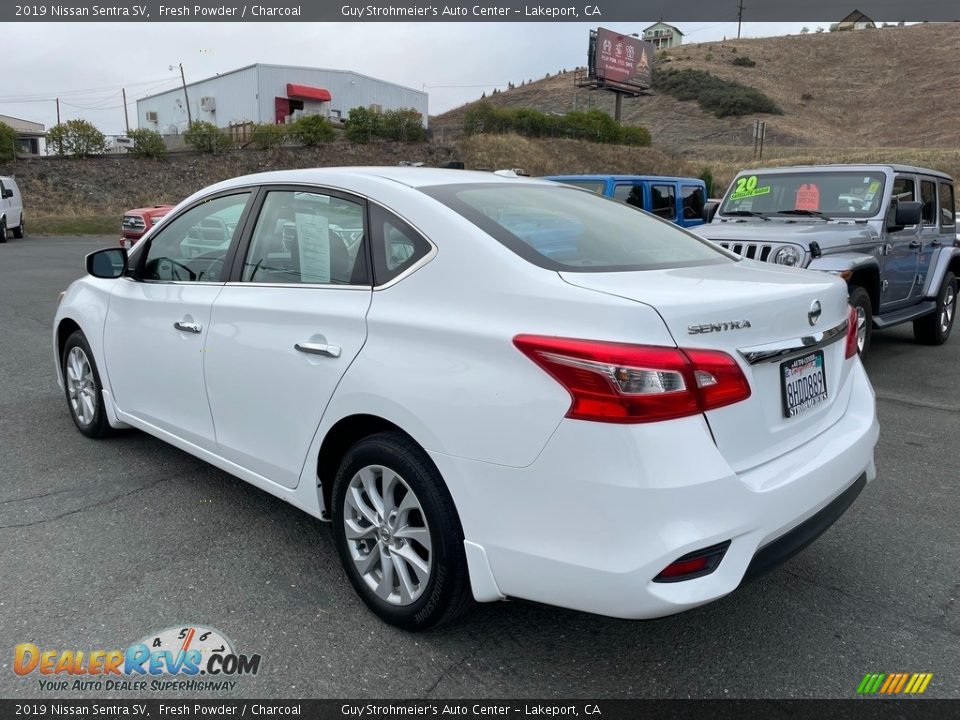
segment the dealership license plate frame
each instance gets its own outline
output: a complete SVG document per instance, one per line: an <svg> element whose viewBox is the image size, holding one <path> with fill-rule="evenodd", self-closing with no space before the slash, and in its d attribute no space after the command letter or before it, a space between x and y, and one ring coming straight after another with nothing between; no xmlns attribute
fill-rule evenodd
<svg viewBox="0 0 960 720"><path fill-rule="evenodd" d="M798 357L780 364L780 379L783 415L787 419L793 419L821 405L828 400L829 395L827 386L824 353L822 349ZM812 377L819 373L822 390L815 395L803 401L792 405L789 401L788 386L789 376L794 373L799 376ZM803 368L812 362L813 368L805 374Z"/></svg>

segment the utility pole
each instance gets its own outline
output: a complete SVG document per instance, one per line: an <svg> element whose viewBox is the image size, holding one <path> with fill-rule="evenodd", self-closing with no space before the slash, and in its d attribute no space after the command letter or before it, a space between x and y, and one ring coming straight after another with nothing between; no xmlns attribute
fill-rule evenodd
<svg viewBox="0 0 960 720"><path fill-rule="evenodd" d="M184 71L182 62L179 66L181 74L183 89L185 98L186 108L188 119L188 130L192 125L192 118L186 84Z"/></svg>
<svg viewBox="0 0 960 720"><path fill-rule="evenodd" d="M60 106L60 102L59 98L56 98L56 103L57 125L61 124Z"/></svg>
<svg viewBox="0 0 960 720"><path fill-rule="evenodd" d="M623 95L620 91L615 91L615 114L614 118L617 123L621 123L622 115L622 103Z"/></svg>
<svg viewBox="0 0 960 720"><path fill-rule="evenodd" d="M130 132L127 103L125 88L122 88L122 94L124 110L125 122L126 132L128 136Z"/></svg>
<svg viewBox="0 0 960 720"><path fill-rule="evenodd" d="M741 31L743 8L743 0L739 0L738 11L738 31L737 38L740 39L741 35Z"/></svg>

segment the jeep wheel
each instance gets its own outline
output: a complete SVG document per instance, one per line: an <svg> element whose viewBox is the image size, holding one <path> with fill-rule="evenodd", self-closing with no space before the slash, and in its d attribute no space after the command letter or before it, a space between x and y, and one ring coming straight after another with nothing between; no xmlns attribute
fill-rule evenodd
<svg viewBox="0 0 960 720"><path fill-rule="evenodd" d="M936 311L913 322L915 340L919 343L929 345L939 345L944 343L948 338L952 329L957 307L957 282L953 273L948 272L944 278L937 300Z"/></svg>
<svg viewBox="0 0 960 720"><path fill-rule="evenodd" d="M872 335L872 305L868 291L861 287L854 287L850 289L849 304L857 311L857 337L858 351L861 357L865 356L869 348Z"/></svg>

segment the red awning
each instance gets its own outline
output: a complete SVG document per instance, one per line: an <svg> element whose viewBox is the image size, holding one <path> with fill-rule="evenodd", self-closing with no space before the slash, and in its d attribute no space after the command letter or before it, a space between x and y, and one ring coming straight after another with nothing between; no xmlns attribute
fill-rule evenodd
<svg viewBox="0 0 960 720"><path fill-rule="evenodd" d="M287 83L287 96L292 99L312 100L324 102L332 100L330 92L326 89L290 83Z"/></svg>

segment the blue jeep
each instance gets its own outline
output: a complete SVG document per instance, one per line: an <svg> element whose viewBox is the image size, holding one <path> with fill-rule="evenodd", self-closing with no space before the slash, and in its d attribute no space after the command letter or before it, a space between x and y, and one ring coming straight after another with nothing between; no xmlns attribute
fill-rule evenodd
<svg viewBox="0 0 960 720"><path fill-rule="evenodd" d="M629 175L556 175L543 178L587 189L599 194L640 208L683 227L691 227L703 224L703 211L708 196L705 182L697 178L681 177Z"/></svg>

